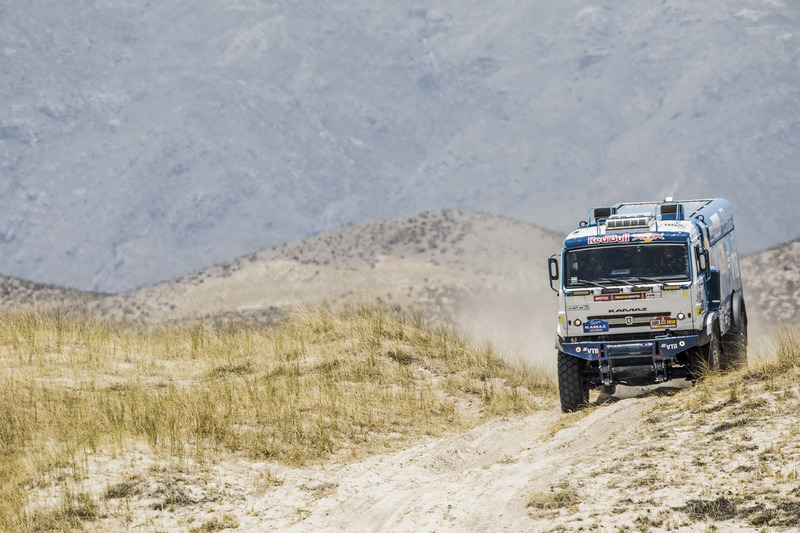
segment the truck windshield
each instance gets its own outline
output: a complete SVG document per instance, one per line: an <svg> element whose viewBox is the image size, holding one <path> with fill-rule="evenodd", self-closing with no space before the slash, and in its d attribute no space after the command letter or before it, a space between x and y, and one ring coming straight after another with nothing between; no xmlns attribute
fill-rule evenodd
<svg viewBox="0 0 800 533"><path fill-rule="evenodd" d="M578 287L601 286L621 283L640 283L688 280L690 276L687 246L682 244L643 244L639 245L619 245L568 250L565 256L565 286L569 288Z"/></svg>

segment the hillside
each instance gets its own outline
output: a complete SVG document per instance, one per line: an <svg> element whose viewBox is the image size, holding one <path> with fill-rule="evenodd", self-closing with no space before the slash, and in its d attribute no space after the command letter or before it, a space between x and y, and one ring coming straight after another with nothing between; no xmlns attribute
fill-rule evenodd
<svg viewBox="0 0 800 533"><path fill-rule="evenodd" d="M26 307L57 308L81 308L111 296L107 294L84 291L33 282L7 276L0 275L0 309L10 309Z"/></svg>
<svg viewBox="0 0 800 533"><path fill-rule="evenodd" d="M534 362L552 371L552 334L557 300L547 284L545 258L559 249L563 236L527 223L496 215L463 211L441 211L347 226L328 233L235 259L168 282L98 300L89 307L104 316L136 322L156 323L202 317L238 322L249 321L274 323L298 306L315 305L323 301L335 306L347 301L381 299L421 313L427 320L454 323L474 338L491 341L512 357Z"/></svg>
<svg viewBox="0 0 800 533"><path fill-rule="evenodd" d="M777 324L795 324L800 308L800 240L786 243L743 257L740 262L743 276L746 282L745 291L750 315L766 326L773 326Z"/></svg>
<svg viewBox="0 0 800 533"><path fill-rule="evenodd" d="M243 314L286 310L295 306L325 300L333 302L348 298L384 298L409 306L418 306L430 317L447 318L459 309L455 302L479 293L542 289L546 284L544 272L546 257L559 249L562 235L523 222L494 215L461 211L442 211L378 221L341 228L333 232L291 243L207 268L181 278L110 298L99 307L100 311L134 319L157 321L230 313Z"/></svg>
<svg viewBox="0 0 800 533"><path fill-rule="evenodd" d="M476 0L389 2L346 0L290 2L179 0L163 2L33 0L0 4L0 272L18 278L84 290L125 292L188 274L235 257L336 230L346 224L446 209L486 210L560 231L569 231L593 204L726 195L747 223L739 226L740 243L747 253L799 237L791 216L800 200L795 158L800 144L800 32L800 10L796 1L668 0L643 6L635 0L596 4L572 0L508 1L498 5Z"/></svg>

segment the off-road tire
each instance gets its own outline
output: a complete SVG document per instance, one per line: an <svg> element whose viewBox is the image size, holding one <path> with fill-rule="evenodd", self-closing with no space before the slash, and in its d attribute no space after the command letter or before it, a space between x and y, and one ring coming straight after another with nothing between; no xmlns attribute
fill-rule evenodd
<svg viewBox="0 0 800 533"><path fill-rule="evenodd" d="M720 371L724 356L719 335L716 327L709 343L693 350L690 356L689 367L689 374L692 381L695 382L701 378L706 373L710 371Z"/></svg>
<svg viewBox="0 0 800 533"><path fill-rule="evenodd" d="M737 369L747 367L747 350L748 342L747 321L745 312L742 310L741 316L737 318L737 325L722 337L722 345L725 356L725 369Z"/></svg>
<svg viewBox="0 0 800 533"><path fill-rule="evenodd" d="M589 389L583 378L583 368L585 363L582 359L560 352L558 354L558 381L562 412L571 412L581 408L587 405L589 401Z"/></svg>

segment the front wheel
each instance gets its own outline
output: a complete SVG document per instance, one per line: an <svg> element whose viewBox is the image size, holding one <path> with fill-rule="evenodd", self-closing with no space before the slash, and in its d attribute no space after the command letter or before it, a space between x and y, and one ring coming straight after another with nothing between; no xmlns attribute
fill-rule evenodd
<svg viewBox="0 0 800 533"><path fill-rule="evenodd" d="M589 388L584 379L583 374L584 361L583 360L561 352L558 352L558 381L562 412L571 412L587 405L589 401Z"/></svg>
<svg viewBox="0 0 800 533"><path fill-rule="evenodd" d="M689 371L692 381L697 381L706 373L710 371L719 371L721 368L723 355L718 330L717 332L716 328L708 344L704 346L694 349L690 357L689 367Z"/></svg>

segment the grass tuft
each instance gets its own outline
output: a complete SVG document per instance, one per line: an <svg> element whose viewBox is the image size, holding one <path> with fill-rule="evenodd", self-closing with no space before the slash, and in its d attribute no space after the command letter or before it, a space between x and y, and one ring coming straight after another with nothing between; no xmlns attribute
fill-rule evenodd
<svg viewBox="0 0 800 533"><path fill-rule="evenodd" d="M580 499L577 490L568 486L554 487L548 492L534 494L526 507L539 510L555 510L573 507L580 503Z"/></svg>

